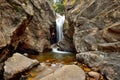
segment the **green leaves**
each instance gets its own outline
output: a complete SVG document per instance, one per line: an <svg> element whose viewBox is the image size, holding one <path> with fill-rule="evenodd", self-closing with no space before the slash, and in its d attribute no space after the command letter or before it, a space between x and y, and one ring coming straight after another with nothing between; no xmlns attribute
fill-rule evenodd
<svg viewBox="0 0 120 80"><path fill-rule="evenodd" d="M53 0L50 0L54 8L57 13L64 14L65 12L65 10L64 1L59 2L55 3L54 4Z"/></svg>

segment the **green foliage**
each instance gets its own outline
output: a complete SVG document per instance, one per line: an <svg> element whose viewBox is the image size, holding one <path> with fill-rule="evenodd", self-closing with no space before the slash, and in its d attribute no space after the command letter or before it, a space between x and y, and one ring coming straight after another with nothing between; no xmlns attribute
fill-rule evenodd
<svg viewBox="0 0 120 80"><path fill-rule="evenodd" d="M58 13L63 14L65 12L65 8L63 4L57 4L57 8L54 10Z"/></svg>
<svg viewBox="0 0 120 80"><path fill-rule="evenodd" d="M64 14L65 10L64 1L63 0L59 3L53 3L53 0L50 0L54 8L57 13Z"/></svg>

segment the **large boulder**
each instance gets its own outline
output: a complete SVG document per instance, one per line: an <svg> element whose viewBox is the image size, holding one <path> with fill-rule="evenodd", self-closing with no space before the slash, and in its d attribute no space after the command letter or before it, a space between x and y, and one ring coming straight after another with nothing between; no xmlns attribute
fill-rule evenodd
<svg viewBox="0 0 120 80"><path fill-rule="evenodd" d="M101 65L101 68L99 69L102 75L103 74L106 78L108 80L119 80L120 78L120 62L119 64L120 58L120 54L119 56L120 53L116 53L112 54L109 54L108 57L107 56Z"/></svg>
<svg viewBox="0 0 120 80"><path fill-rule="evenodd" d="M97 51L90 51L88 52L80 53L76 55L76 59L80 62L81 62L87 65L92 68L92 69L96 71L100 71L101 74L105 76L104 77L108 80L119 80L120 78L120 71L119 73L120 67L120 62L119 64L120 58L120 54L119 56L120 53L119 52L115 53L117 52L108 53Z"/></svg>
<svg viewBox="0 0 120 80"><path fill-rule="evenodd" d="M80 62L85 64L89 66L90 67L98 67L103 63L105 56L106 55L102 52L98 51L90 51L88 52L80 53L76 55L76 59Z"/></svg>
<svg viewBox="0 0 120 80"><path fill-rule="evenodd" d="M70 36L73 37L73 43L75 47L77 53L76 57L78 61L82 62L90 67L97 67L100 72L109 80L119 80L120 73L119 72L119 66L120 66L119 62L120 44L120 9L119 11L120 5L120 1L118 0L69 0L67 5L66 8L67 13L66 14L69 26L68 27L74 33ZM68 33L67 33L68 35L70 34ZM73 29L75 30L72 30Z"/></svg>
<svg viewBox="0 0 120 80"><path fill-rule="evenodd" d="M50 30L49 30L51 26L53 26L54 21L55 23L55 12L50 3L49 0L35 0L37 1L31 0L27 0L29 1L23 0L1 0L0 3L0 21L1 19L0 26L0 37L3 37L0 41L0 47L3 47L10 43L11 39L11 37L13 33L17 28L19 24L21 24L27 16L27 14L32 15L33 17L32 21L31 21L29 26L26 29L21 38L21 41L18 46L18 50L21 51L29 51L29 49L35 50L42 53L45 48L49 48L50 44ZM2 42L4 43L1 44L1 42Z"/></svg>
<svg viewBox="0 0 120 80"><path fill-rule="evenodd" d="M37 79L40 80L85 80L85 72L79 67L75 65L66 65L61 68L57 70L51 74L41 79Z"/></svg>
<svg viewBox="0 0 120 80"><path fill-rule="evenodd" d="M12 78L16 76L14 75L18 75L17 74L26 70L28 70L32 68L34 66L40 63L38 62L40 61L30 59L18 53L15 53L12 57L8 58L6 62L5 60L4 71L4 79L7 80L11 79Z"/></svg>
<svg viewBox="0 0 120 80"><path fill-rule="evenodd" d="M119 8L120 6L117 4L120 4L120 1L108 0L104 1L104 0L85 0L76 0L78 1L73 0L69 0L67 5L66 6L66 18L68 22L68 28L64 31L65 37L67 42L70 42L70 44L74 44L75 48L77 52L84 52L93 50L97 50L99 48L97 47L99 43L111 43L118 42L119 40L119 27L120 21L119 23L120 17L120 13Z"/></svg>

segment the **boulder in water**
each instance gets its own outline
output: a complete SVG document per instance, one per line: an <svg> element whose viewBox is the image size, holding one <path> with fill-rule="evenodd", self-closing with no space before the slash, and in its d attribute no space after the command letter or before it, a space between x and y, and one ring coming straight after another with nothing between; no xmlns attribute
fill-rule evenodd
<svg viewBox="0 0 120 80"><path fill-rule="evenodd" d="M18 53L15 53L12 57L8 58L6 62L5 60L4 73L4 79L7 80L11 78L15 77L15 75L19 73L29 69L38 64L40 63L36 60L33 60L26 57Z"/></svg>

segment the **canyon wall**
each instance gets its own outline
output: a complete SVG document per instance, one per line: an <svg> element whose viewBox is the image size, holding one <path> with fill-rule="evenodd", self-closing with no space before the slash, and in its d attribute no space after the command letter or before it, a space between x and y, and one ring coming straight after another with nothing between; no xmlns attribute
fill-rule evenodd
<svg viewBox="0 0 120 80"><path fill-rule="evenodd" d="M19 32L23 34L20 39L20 43L19 41L17 48L16 47L17 51L29 53L36 52L43 52L44 50L45 49L50 48L50 27L54 27L55 19L55 12L50 3L49 0L0 0L0 33L0 39L1 37L0 44L0 49L4 48L7 45L11 44L12 37L11 37L21 23L27 18L27 14L32 15L33 17L33 18L26 29L24 30L26 31Z"/></svg>
<svg viewBox="0 0 120 80"><path fill-rule="evenodd" d="M90 67L95 69L96 67L101 73L101 74L105 75L106 79L111 80L119 80L119 76L120 76L119 70L120 66L119 61L120 55L119 57L120 51L120 1L118 0L68 0L68 2L66 6L66 17L68 22L68 26L66 30L65 28L65 38L68 38L64 41L66 41L75 46L76 52L77 52L76 59L81 62L89 66ZM67 40L70 39L71 41ZM73 34L70 34L71 33Z"/></svg>

